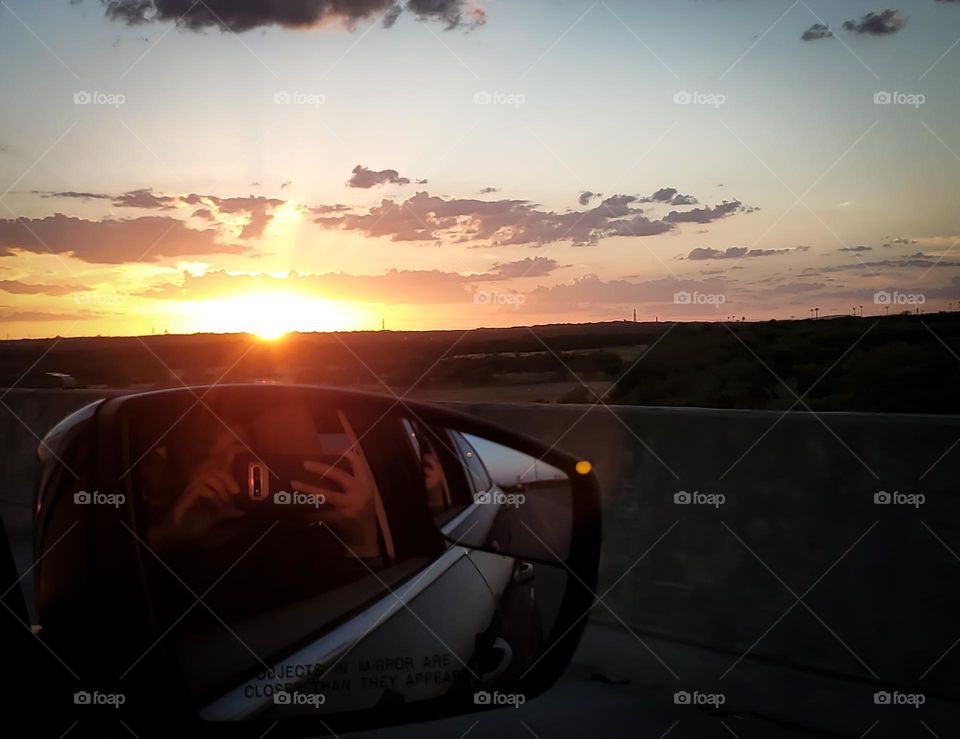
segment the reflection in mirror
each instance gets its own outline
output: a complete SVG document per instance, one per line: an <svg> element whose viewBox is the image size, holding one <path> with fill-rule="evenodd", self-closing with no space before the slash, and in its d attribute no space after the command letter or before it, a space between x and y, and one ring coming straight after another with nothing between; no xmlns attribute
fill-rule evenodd
<svg viewBox="0 0 960 739"><path fill-rule="evenodd" d="M568 475L555 467L522 452L490 440L448 428L430 427L416 420L407 419L402 422L424 478L434 522L454 548L466 548L496 602L495 616L487 630L488 673L479 683L520 679L534 666L547 649L568 580L564 562L569 553L572 533L572 491Z"/></svg>
<svg viewBox="0 0 960 739"><path fill-rule="evenodd" d="M502 507L492 539L498 541L503 548L546 561L562 561L568 556L572 527L572 508L571 487L567 474L549 464L518 451L494 442L470 435L463 435L464 439L472 448L493 481L489 494L478 496L479 501ZM478 541L475 546L485 546Z"/></svg>
<svg viewBox="0 0 960 739"><path fill-rule="evenodd" d="M405 419L405 428L424 475L434 521L448 538L462 545L509 553L559 566L568 557L572 532L572 497L570 480L566 472L520 451L484 438L450 429L430 428Z"/></svg>
<svg viewBox="0 0 960 739"><path fill-rule="evenodd" d="M202 719L219 720L323 715L446 697L494 704L547 653L568 581L561 561L570 547L570 487L564 473L507 447L450 429L423 426L420 420L384 414L381 407L341 401L332 405L324 394L308 390L279 393L218 388L200 403L186 392L128 405L127 486L137 505L148 582L158 628L173 651L182 682Z"/></svg>

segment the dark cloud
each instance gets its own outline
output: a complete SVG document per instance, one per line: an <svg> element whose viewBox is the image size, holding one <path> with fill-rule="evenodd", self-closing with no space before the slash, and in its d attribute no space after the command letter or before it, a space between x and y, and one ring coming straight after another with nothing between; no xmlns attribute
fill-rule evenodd
<svg viewBox="0 0 960 739"><path fill-rule="evenodd" d="M844 30L855 33L869 35L890 35L902 29L906 23L906 19L901 14L899 10L888 8L878 13L874 12L869 12L858 20L849 20L843 23Z"/></svg>
<svg viewBox="0 0 960 739"><path fill-rule="evenodd" d="M248 222L241 228L240 239L258 238L272 219L274 210L287 202L281 199L269 198L262 196L228 197L194 193L183 195L164 195L156 193L147 187L130 191L117 195L100 193L63 191L65 192L47 192L33 191L45 197L70 198L83 200L96 199L110 200L114 207L123 208L136 208L150 210L171 210L180 205L199 206L194 215L207 220L216 220L216 216L222 213L234 215L247 214Z"/></svg>
<svg viewBox="0 0 960 739"><path fill-rule="evenodd" d="M485 187L479 191L479 194L490 194L494 193L499 192L499 188L493 187Z"/></svg>
<svg viewBox="0 0 960 739"><path fill-rule="evenodd" d="M390 7L383 17L383 26L386 28L390 28L394 25L401 14L403 9L398 3Z"/></svg>
<svg viewBox="0 0 960 739"><path fill-rule="evenodd" d="M486 24L486 16L485 11L477 7L467 8L465 0L408 0L405 7L420 18L437 20L445 23L448 30L463 26L469 29Z"/></svg>
<svg viewBox="0 0 960 739"><path fill-rule="evenodd" d="M630 195L614 195L601 201L600 207L604 209L612 216L622 216L632 212L640 212L639 209L630 209L631 204L638 202L638 197Z"/></svg>
<svg viewBox="0 0 960 739"><path fill-rule="evenodd" d="M653 193L647 200L651 202L670 202L677 193L676 188L665 187L667 188L662 188Z"/></svg>
<svg viewBox="0 0 960 739"><path fill-rule="evenodd" d="M357 165L352 171L352 175L346 183L347 187L367 189L384 184L388 184L406 185L410 183L409 178L401 177L397 171L393 169L386 169L378 171L372 170L361 165Z"/></svg>
<svg viewBox="0 0 960 739"><path fill-rule="evenodd" d="M126 207L150 209L168 209L173 207L176 201L175 197L162 196L154 193L149 188L134 190L114 197L113 204L117 207Z"/></svg>
<svg viewBox="0 0 960 739"><path fill-rule="evenodd" d="M488 273L496 279L510 279L526 277L536 277L548 275L562 266L555 259L540 256L536 257L529 257L519 260L496 264Z"/></svg>
<svg viewBox="0 0 960 739"><path fill-rule="evenodd" d="M805 41L809 41L827 38L832 38L833 34L827 25L819 23L815 23L802 34L801 39Z"/></svg>
<svg viewBox="0 0 960 739"><path fill-rule="evenodd" d="M653 220L641 215L635 215L627 218L611 221L603 231L601 235L605 237L617 236L630 237L650 236L664 233L671 230L672 226L661 221Z"/></svg>
<svg viewBox="0 0 960 739"><path fill-rule="evenodd" d="M275 209L286 203L283 199L269 198L263 196L223 197L192 193L184 196L177 196L173 201L188 205L204 207L212 212L214 217L220 214L239 215L246 215L248 219L247 223L243 226L239 235L241 239L259 238L272 220ZM143 204L139 207L148 207Z"/></svg>
<svg viewBox="0 0 960 739"><path fill-rule="evenodd" d="M748 247L729 247L725 250L720 250L709 247L698 247L691 250L686 258L689 260L705 260L735 258L740 258L746 255Z"/></svg>
<svg viewBox="0 0 960 739"><path fill-rule="evenodd" d="M809 247L801 246L792 248L776 249L760 249L744 247L729 247L724 250L720 250L708 247L698 247L691 250L685 259L693 261L724 259L736 259L783 255L799 251L808 251Z"/></svg>
<svg viewBox="0 0 960 739"><path fill-rule="evenodd" d="M238 254L248 252L248 247L221 244L216 241L217 231L213 229L198 230L187 227L183 221L165 216L151 216L129 219L87 220L58 214L42 218L0 219L0 250L16 249L36 253L72 254L85 262L115 264L138 261L156 261L163 258L215 254Z"/></svg>
<svg viewBox="0 0 960 739"><path fill-rule="evenodd" d="M322 204L320 205L311 207L307 209L311 213L319 215L323 215L336 212L342 212L350 210L350 207L342 204L334 204L332 205Z"/></svg>
<svg viewBox="0 0 960 739"><path fill-rule="evenodd" d="M585 206L589 205L590 201L601 196L600 194L589 191L582 191L578 197L578 202L581 206Z"/></svg>
<svg viewBox="0 0 960 739"><path fill-rule="evenodd" d="M115 196L103 193L68 191L53 192L49 191L32 190L31 194L39 195L44 198L67 198L78 199L84 201L99 199L106 200L112 200Z"/></svg>
<svg viewBox="0 0 960 739"><path fill-rule="evenodd" d="M368 236L385 236L394 241L439 241L444 238L462 242L475 241L490 246L513 245L540 245L568 240L579 246L597 243L602 238L610 236L643 236L659 234L671 230L672 225L644 217L639 209L630 208L629 204L637 199L632 196L612 196L590 210L559 213L541 210L525 200L509 200L447 199L422 191L402 202L386 199L363 214L348 213L341 215L316 218L316 222L325 227L359 231Z"/></svg>
<svg viewBox="0 0 960 739"><path fill-rule="evenodd" d="M730 215L734 213L747 211L740 201L725 201L715 206L708 206L687 211L672 211L662 220L669 223L696 223L703 224L712 222Z"/></svg>
<svg viewBox="0 0 960 739"><path fill-rule="evenodd" d="M676 188L669 187L665 187L659 189L649 196L639 202L652 203L661 203L675 205L694 205L698 203L697 199L692 196L679 193Z"/></svg>
<svg viewBox="0 0 960 739"><path fill-rule="evenodd" d="M384 27L391 27L404 9L403 5L393 0L205 0L201 3L194 0L102 0L109 18L131 25L172 21L182 28L193 30L212 28L240 32L271 26L299 29L307 29L331 22L339 22L351 29L360 21L383 16ZM470 29L484 24L486 19L483 10L468 8L465 0L408 0L405 5L406 10L422 20L440 21L448 30L460 27Z"/></svg>
<svg viewBox="0 0 960 739"><path fill-rule="evenodd" d="M851 247L843 247L837 250L840 252L852 252L857 253L869 251L872 251L872 247L861 245Z"/></svg>
<svg viewBox="0 0 960 739"><path fill-rule="evenodd" d="M917 240L901 237L896 237L882 244L883 247L888 248L893 246L908 245L912 245L918 243Z"/></svg>
<svg viewBox="0 0 960 739"><path fill-rule="evenodd" d="M89 290L90 288L83 286L59 285L46 285L22 282L17 280L0 280L0 291L16 294L42 294L56 296L62 296L67 294Z"/></svg>

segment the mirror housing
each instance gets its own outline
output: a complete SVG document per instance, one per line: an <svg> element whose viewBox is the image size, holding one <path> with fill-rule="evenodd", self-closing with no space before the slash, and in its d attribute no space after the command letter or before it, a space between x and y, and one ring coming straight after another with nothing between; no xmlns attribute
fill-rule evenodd
<svg viewBox="0 0 960 739"><path fill-rule="evenodd" d="M158 391L112 398L81 410L54 428L40 446L41 468L35 508L35 580L42 642L68 678L49 691L44 702L62 704L64 713L135 722L138 736L202 722L204 733L259 736L273 724L276 735L306 736L433 719L499 707L482 694L536 696L552 684L568 664L594 602L601 532L599 486L584 461L517 433L449 409L373 394L305 386L228 385ZM350 482L360 458L375 486L378 556L347 557L358 579L337 583L336 601L351 608L334 614L325 590L296 605L272 599L256 545L227 562L249 594L239 598L214 576L203 590L190 580L220 546L163 549L152 533L163 530L149 488L169 489L151 456L159 456L168 472L183 472L174 446L178 434L193 428L192 414L207 412L247 446L250 459L259 458L272 473L290 457L268 447L296 448L300 413L282 408L310 408L330 458L358 451L346 472L335 470L341 459L318 462L335 483ZM249 506L248 519L299 532L279 539L278 554L304 550L298 538L324 529L355 555L346 529L305 509ZM339 670L355 679L347 689L305 691L301 710L265 700L262 688L282 684L302 687L304 674L288 677L308 662L329 687ZM447 503L430 507L433 525L392 526L413 522L414 488L431 492L429 446L446 472ZM375 667L385 643L429 644L431 633L437 644L405 656L403 666ZM239 408L252 410L245 417L273 419L249 438L219 417ZM335 500L348 490L327 480L328 487L301 487ZM409 542L428 538L440 542L435 550L413 551ZM516 480L489 473L492 458ZM455 606L459 601L484 604L459 614ZM482 491L474 482L485 470L491 486ZM465 612L480 620L468 629L460 626ZM295 474L276 470L282 488ZM367 593L344 601L344 588ZM396 689L396 681L432 683ZM535 600L533 612L515 604ZM189 555L181 567L175 561L185 550Z"/></svg>

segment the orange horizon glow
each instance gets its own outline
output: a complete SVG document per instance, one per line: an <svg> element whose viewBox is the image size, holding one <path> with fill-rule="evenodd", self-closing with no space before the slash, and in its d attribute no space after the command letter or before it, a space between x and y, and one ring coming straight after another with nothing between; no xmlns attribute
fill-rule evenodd
<svg viewBox="0 0 960 739"><path fill-rule="evenodd" d="M326 332L362 330L370 325L371 319L362 308L350 303L297 293L270 291L186 303L177 309L187 313L187 320L191 331L199 333L246 333L271 342L293 332Z"/></svg>

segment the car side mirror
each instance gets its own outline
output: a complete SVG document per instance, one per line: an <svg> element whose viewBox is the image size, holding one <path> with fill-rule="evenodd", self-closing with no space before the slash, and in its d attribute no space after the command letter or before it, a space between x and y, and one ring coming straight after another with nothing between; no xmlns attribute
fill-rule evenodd
<svg viewBox="0 0 960 739"><path fill-rule="evenodd" d="M340 732L517 705L547 689L567 665L594 600L600 541L599 489L589 463L497 426L452 411L369 394L297 386L237 385L162 391L114 398L54 429L44 443L37 507L37 609L44 645L73 667L79 681L63 697L65 714L122 716L139 736L173 725L204 723L206 729L260 733L273 725L288 736Z"/></svg>

